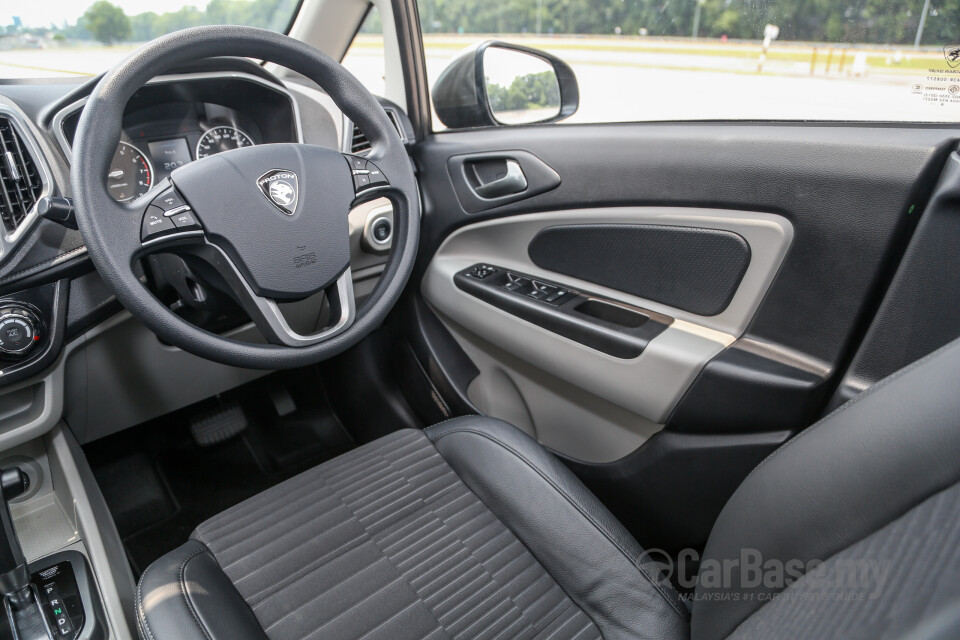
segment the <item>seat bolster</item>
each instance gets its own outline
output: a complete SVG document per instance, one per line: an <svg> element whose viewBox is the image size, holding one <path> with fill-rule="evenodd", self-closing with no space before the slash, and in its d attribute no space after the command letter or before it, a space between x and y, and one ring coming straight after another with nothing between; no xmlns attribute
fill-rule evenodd
<svg viewBox="0 0 960 640"><path fill-rule="evenodd" d="M594 621L606 640L646 638L671 639L689 637L688 613L669 582L661 577L658 565L648 560L643 549L575 475L534 440L508 423L487 417L471 416L450 420L424 430L442 456L463 481L524 544L577 605Z"/></svg>
<svg viewBox="0 0 960 640"><path fill-rule="evenodd" d="M152 563L141 577L136 594L136 611L139 635L144 640L175 638L182 640L266 640L266 636L255 616L205 545L195 540L191 540Z"/></svg>
<svg viewBox="0 0 960 640"><path fill-rule="evenodd" d="M960 374L960 339L876 384L780 447L751 472L722 510L709 537L700 567L702 573L707 566L742 567L723 576L723 580L700 581L693 607L693 637L699 640L723 639L784 588L785 580L759 580L741 565L746 553L766 566L794 567L791 572L802 573L813 564L826 560L891 523L927 499L960 481L960 393L956 392Z"/></svg>

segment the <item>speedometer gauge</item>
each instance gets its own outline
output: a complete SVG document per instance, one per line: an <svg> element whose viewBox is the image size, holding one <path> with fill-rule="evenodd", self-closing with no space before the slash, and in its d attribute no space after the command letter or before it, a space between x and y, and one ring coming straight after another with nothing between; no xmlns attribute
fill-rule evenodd
<svg viewBox="0 0 960 640"><path fill-rule="evenodd" d="M113 198L120 202L125 202L146 193L152 185L153 177L153 169L147 157L134 146L125 142L120 142L112 160L107 178L108 191Z"/></svg>
<svg viewBox="0 0 960 640"><path fill-rule="evenodd" d="M224 151L255 145L248 134L232 126L217 126L206 131L198 141L196 152L197 160Z"/></svg>

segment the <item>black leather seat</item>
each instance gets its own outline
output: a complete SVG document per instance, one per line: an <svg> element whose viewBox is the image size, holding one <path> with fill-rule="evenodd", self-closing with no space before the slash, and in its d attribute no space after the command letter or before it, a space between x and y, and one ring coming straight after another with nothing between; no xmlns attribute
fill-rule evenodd
<svg viewBox="0 0 960 640"><path fill-rule="evenodd" d="M145 640L456 638L626 639L631 638L960 638L960 460L960 342L955 342L878 384L783 446L755 469L723 509L707 544L692 605L688 607L632 537L565 467L531 439L506 423L483 417L458 418L422 431L405 430L354 450L255 497L200 525L190 542L155 562L142 576L137 595L139 630Z"/></svg>

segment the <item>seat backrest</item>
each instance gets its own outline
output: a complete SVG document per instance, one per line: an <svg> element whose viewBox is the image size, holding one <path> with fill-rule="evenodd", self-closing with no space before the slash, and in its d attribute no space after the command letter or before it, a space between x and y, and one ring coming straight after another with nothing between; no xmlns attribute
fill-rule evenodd
<svg viewBox="0 0 960 640"><path fill-rule="evenodd" d="M905 637L922 628L923 633L960 622L960 553L960 425L960 341L955 341L870 388L774 452L749 475L726 505L715 524L703 554L692 613L692 639L709 640L728 637L882 637Z"/></svg>

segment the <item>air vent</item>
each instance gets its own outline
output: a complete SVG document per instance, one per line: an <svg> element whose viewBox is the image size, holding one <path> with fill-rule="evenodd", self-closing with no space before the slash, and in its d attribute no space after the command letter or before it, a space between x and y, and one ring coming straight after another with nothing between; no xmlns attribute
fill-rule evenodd
<svg viewBox="0 0 960 640"><path fill-rule="evenodd" d="M351 143L351 154L363 155L370 151L371 145L367 138L356 125L353 125L353 131ZM397 115L392 109L385 109L386 113L400 135L402 140L406 140L405 136Z"/></svg>
<svg viewBox="0 0 960 640"><path fill-rule="evenodd" d="M27 150L24 140L9 116L0 114L0 180L2 187L0 194L0 216L8 234L15 232L26 217L35 206L43 191L43 184L36 162Z"/></svg>
<svg viewBox="0 0 960 640"><path fill-rule="evenodd" d="M371 149L371 145L368 139L358 127L354 124L353 128L353 132L351 144L351 153L361 155L367 153Z"/></svg>

